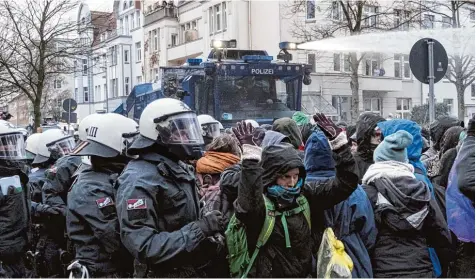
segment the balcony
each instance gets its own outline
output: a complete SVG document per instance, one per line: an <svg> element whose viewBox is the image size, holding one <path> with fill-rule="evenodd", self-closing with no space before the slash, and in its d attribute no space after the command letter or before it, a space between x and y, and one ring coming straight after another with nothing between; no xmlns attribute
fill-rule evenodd
<svg viewBox="0 0 476 279"><path fill-rule="evenodd" d="M178 11L176 7L163 7L159 6L149 11L145 12L144 17L144 26L146 26L155 22L161 20L165 18L175 18Z"/></svg>
<svg viewBox="0 0 476 279"><path fill-rule="evenodd" d="M203 50L203 40L204 39L200 38L199 39L185 43L183 44L168 48L167 51L167 60L170 61L187 58L194 55L198 55L202 54Z"/></svg>
<svg viewBox="0 0 476 279"><path fill-rule="evenodd" d="M403 91L402 84L402 79L392 77L378 76L359 76L360 86L360 90L377 91Z"/></svg>

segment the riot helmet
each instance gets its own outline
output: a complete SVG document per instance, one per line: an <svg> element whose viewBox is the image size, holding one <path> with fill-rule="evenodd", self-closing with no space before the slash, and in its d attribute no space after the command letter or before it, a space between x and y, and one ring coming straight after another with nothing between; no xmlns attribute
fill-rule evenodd
<svg viewBox="0 0 476 279"><path fill-rule="evenodd" d="M246 121L245 119L245 123L249 124L247 123L250 123L251 124L253 128L258 128L259 126L259 125L255 120L251 119L247 119Z"/></svg>
<svg viewBox="0 0 476 279"><path fill-rule="evenodd" d="M88 127L88 132L86 140L80 143L71 154L74 156L94 156L106 158L112 158L121 155L126 155L127 149L130 145L134 136L138 135L138 124L133 120L119 114L113 113L104 114Z"/></svg>
<svg viewBox="0 0 476 279"><path fill-rule="evenodd" d="M87 131L90 125L93 123L103 115L104 114L99 114L95 113L87 116L80 121L78 128L78 137L80 141L85 141L87 138Z"/></svg>
<svg viewBox="0 0 476 279"><path fill-rule="evenodd" d="M191 160L200 158L204 143L200 127L195 113L184 103L179 100L170 98L163 98L154 101L147 105L141 115L139 122L139 128L140 134L138 138L134 140L129 150L132 155L141 151L138 150L147 148L157 144L180 160Z"/></svg>
<svg viewBox="0 0 476 279"><path fill-rule="evenodd" d="M42 133L34 133L28 137L25 143L26 158L29 160L34 160L35 157L38 152L38 146L41 134Z"/></svg>
<svg viewBox="0 0 476 279"><path fill-rule="evenodd" d="M0 160L22 160L26 159L25 144L24 138L23 134L19 131L10 127L7 125L0 125Z"/></svg>
<svg viewBox="0 0 476 279"><path fill-rule="evenodd" d="M75 143L73 136L66 134L63 130L57 129L52 129L41 133L38 144L38 152L32 164L39 164L47 162L50 159L56 160L68 154L74 149Z"/></svg>
<svg viewBox="0 0 476 279"><path fill-rule="evenodd" d="M202 134L205 144L208 144L212 142L214 138L218 137L220 134L220 126L223 127L220 122L219 122L211 116L209 115L203 114L198 116L197 117L197 118L202 130Z"/></svg>

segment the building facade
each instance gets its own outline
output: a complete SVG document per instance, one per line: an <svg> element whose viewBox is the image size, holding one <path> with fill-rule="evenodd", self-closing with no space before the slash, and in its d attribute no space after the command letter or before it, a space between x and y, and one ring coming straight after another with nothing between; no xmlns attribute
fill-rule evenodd
<svg viewBox="0 0 476 279"><path fill-rule="evenodd" d="M307 1L305 9L292 14L287 1L156 1L152 0L134 1L122 0L110 2L114 9L108 13L92 11L83 3L78 12L78 21L89 25L79 34L92 42L90 54L79 59L77 66L84 70L75 76L74 91L78 105L78 120L89 114L97 112L112 112L122 105L134 86L146 82L158 82L161 78L160 67L183 65L188 58L207 57L210 51L210 44L213 39L236 40L239 49L263 49L275 58L279 51L278 43L282 41L297 41L292 29L297 23L306 26L319 25L325 21L342 19L342 11L334 6L336 1ZM384 50L378 53L366 53L359 66L359 112L372 111L387 117L390 113L395 117L408 118L412 107L427 102L428 88L415 79L410 70L408 53L389 53ZM309 113L320 111L332 115L334 119L349 121L351 99L349 54L333 52L293 51L294 62L308 63L313 65L312 84L303 88L303 109ZM442 80L434 86L436 100L447 104L452 115L457 116L457 99L455 86L447 80ZM423 14L419 28L448 28L448 21L443 12ZM474 84L466 89L465 95L466 117L474 115ZM474 5L461 8L460 22L468 26L474 26ZM378 7L369 7L363 9L367 16L366 25L378 24ZM395 10L394 20L396 24L406 15L405 11ZM402 32L414 27L401 26Z"/></svg>

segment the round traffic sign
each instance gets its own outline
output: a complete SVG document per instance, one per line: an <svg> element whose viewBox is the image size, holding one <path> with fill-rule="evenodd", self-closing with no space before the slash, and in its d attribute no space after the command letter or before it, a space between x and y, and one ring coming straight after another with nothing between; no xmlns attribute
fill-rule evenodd
<svg viewBox="0 0 476 279"><path fill-rule="evenodd" d="M429 63L428 42L433 40L433 54L434 76L435 77L434 82L436 83L442 79L445 75L447 71L448 65L448 57L446 51L441 43L434 39L428 38L423 38L416 42L413 46L410 53L409 60L411 70L414 76L422 83L429 84Z"/></svg>
<svg viewBox="0 0 476 279"><path fill-rule="evenodd" d="M77 108L77 103L74 99L68 98L63 101L63 109L67 112L74 112Z"/></svg>

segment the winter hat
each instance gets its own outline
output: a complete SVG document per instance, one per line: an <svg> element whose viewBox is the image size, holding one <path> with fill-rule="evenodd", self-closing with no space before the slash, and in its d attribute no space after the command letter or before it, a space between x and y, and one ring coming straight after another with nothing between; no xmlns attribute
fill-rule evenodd
<svg viewBox="0 0 476 279"><path fill-rule="evenodd" d="M413 136L405 130L400 130L395 133L385 137L383 141L377 147L374 152L374 162L389 161L397 161L405 163L409 162L408 161L407 152L406 148L413 142Z"/></svg>
<svg viewBox="0 0 476 279"><path fill-rule="evenodd" d="M302 126L302 125L310 123L309 122L309 117L305 114L302 112L298 111L293 114L292 119L295 121L298 126Z"/></svg>

